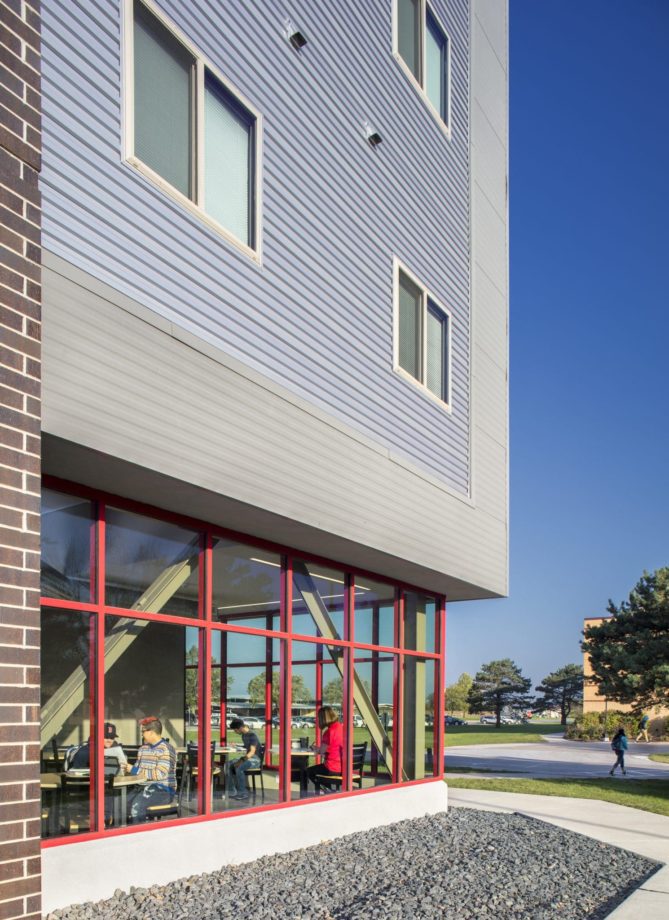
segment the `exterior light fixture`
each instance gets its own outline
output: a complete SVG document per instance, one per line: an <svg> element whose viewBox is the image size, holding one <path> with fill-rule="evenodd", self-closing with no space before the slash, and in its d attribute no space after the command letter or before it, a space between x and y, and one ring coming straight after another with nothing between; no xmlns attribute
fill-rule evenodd
<svg viewBox="0 0 669 920"><path fill-rule="evenodd" d="M375 127L368 122L364 122L364 130L366 139L372 147L378 146L382 141L382 137Z"/></svg>
<svg viewBox="0 0 669 920"><path fill-rule="evenodd" d="M307 44L307 39L301 31L288 18L284 25L284 36L289 43L297 50L300 50L303 46Z"/></svg>

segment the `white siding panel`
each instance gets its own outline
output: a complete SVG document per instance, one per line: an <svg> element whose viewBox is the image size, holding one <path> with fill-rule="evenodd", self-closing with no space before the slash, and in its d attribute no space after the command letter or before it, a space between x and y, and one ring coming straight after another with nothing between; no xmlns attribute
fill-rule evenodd
<svg viewBox="0 0 669 920"><path fill-rule="evenodd" d="M477 100L473 100L472 109L472 122L473 134L472 157L476 159L476 184L484 193L502 220L506 219L507 196L506 191L506 151L503 145Z"/></svg>
<svg viewBox="0 0 669 920"><path fill-rule="evenodd" d="M473 187L472 198L472 231L476 247L474 257L476 263L487 275L503 294L507 286L507 229L505 221L498 214L482 191L476 182Z"/></svg>
<svg viewBox="0 0 669 920"><path fill-rule="evenodd" d="M338 536L434 573L444 587L457 581L469 583L469 597L505 590L505 579L498 549L502 523L453 494L419 468L399 462L337 421L331 424L270 381L235 371L112 303L115 293L94 281L95 293L45 266L44 273L45 312L44 317L44 432L191 484L291 521L298 538L300 525ZM310 541L302 548L319 549ZM169 494L161 504L170 507ZM85 321L95 314L95 323Z"/></svg>
<svg viewBox="0 0 669 920"><path fill-rule="evenodd" d="M508 129L506 100L500 95L499 88L506 87L506 73L478 18L474 16L473 23L472 60L472 69L478 71L475 80L475 90L473 94L486 114L502 143L506 146Z"/></svg>
<svg viewBox="0 0 669 920"><path fill-rule="evenodd" d="M508 362L508 348L507 327L508 307L506 299L500 289L494 285L484 272L478 270L476 276L476 286L473 291L475 302L473 307L476 317L476 349L484 353L501 369L506 370Z"/></svg>
<svg viewBox="0 0 669 920"><path fill-rule="evenodd" d="M474 365L475 373L473 384L477 390L476 418L475 423L477 427L482 430L504 448L508 443L506 403L507 392L506 383L506 371L497 365L482 351L477 349Z"/></svg>
<svg viewBox="0 0 669 920"><path fill-rule="evenodd" d="M508 69L507 34L507 5L505 0L473 0L472 5L473 14L480 24L494 51L505 71Z"/></svg>

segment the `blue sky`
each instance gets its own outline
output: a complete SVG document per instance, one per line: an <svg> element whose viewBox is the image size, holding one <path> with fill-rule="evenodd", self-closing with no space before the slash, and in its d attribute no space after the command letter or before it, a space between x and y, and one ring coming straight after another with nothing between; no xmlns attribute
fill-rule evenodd
<svg viewBox="0 0 669 920"><path fill-rule="evenodd" d="M535 683L563 664L580 660L579 640L583 617L604 614L608 598L625 599L643 571L669 564L669 418L667 394L669 339L669 56L669 0L510 0L510 191L511 415L510 598L501 600L449 605L447 683L495 658L511 657Z"/></svg>

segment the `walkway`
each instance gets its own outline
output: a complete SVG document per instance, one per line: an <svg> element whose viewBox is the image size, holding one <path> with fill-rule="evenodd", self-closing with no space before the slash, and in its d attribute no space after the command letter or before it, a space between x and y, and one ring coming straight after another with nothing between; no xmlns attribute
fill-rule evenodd
<svg viewBox="0 0 669 920"><path fill-rule="evenodd" d="M449 807L463 807L506 812L518 812L659 861L666 864L610 915L608 920L666 920L669 916L669 848L669 817L600 801L475 790L449 788Z"/></svg>
<svg viewBox="0 0 669 920"><path fill-rule="evenodd" d="M445 764L451 774L460 769L522 773L528 777L547 778L567 777L576 778L600 778L607 775L615 759L609 742L595 742L589 743L568 741L554 735L546 735L544 740L550 743L529 743L477 745L445 748ZM631 742L626 758L628 777L636 779L669 779L669 764L657 763L649 760L648 753L669 753L669 744L658 743L644 744Z"/></svg>

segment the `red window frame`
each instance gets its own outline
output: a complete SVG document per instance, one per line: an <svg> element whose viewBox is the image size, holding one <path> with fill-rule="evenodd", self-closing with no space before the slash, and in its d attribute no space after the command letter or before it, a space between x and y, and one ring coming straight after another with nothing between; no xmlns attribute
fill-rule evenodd
<svg viewBox="0 0 669 920"><path fill-rule="evenodd" d="M43 476L43 487L91 501L93 512L90 539L91 565L91 595L88 603L41 596L41 607L91 613L91 645L95 650L95 667L91 680L91 718L93 749L91 768L91 830L72 837L45 838L40 842L44 848L127 834L151 832L164 827L232 818L238 815L317 803L319 798L291 799L290 728L293 640L316 645L314 662L319 658L319 647L336 645L345 652L342 705L345 733L344 782L338 796L369 794L400 786L444 781L444 715L446 599L443 595L366 570L354 568L324 557L315 556L210 523L51 476ZM270 745L272 728L271 673L273 665L272 642L279 639L280 659L280 728L279 787L282 801L238 811L212 812L209 794L210 778L209 757L202 758L203 776L199 788L199 814L191 817L120 828L104 828L104 750L100 732L104 719L104 652L105 616L129 616L133 618L198 628L198 737L201 750L208 750L211 739L211 639L214 631L264 636L267 641L268 692L266 696L266 718ZM105 542L106 510L109 506L195 530L201 534L197 618L114 607L105 604ZM214 537L237 541L281 556L281 604L279 629L260 629L221 623L212 619L212 562ZM368 651L372 662L386 655L393 654L393 775L390 783L360 790L354 787L351 776L353 732L353 673L355 652ZM433 745L435 760L434 774L417 780L402 780L403 722L402 715L403 665L406 655L435 661ZM344 638L335 640L292 632L293 557L342 571L345 577ZM394 646L379 646L378 621L373 628L372 643L355 643L355 577L369 578L394 587ZM435 600L434 652L404 648L404 593L408 591L428 596ZM225 733L225 711L221 704L220 732Z"/></svg>

